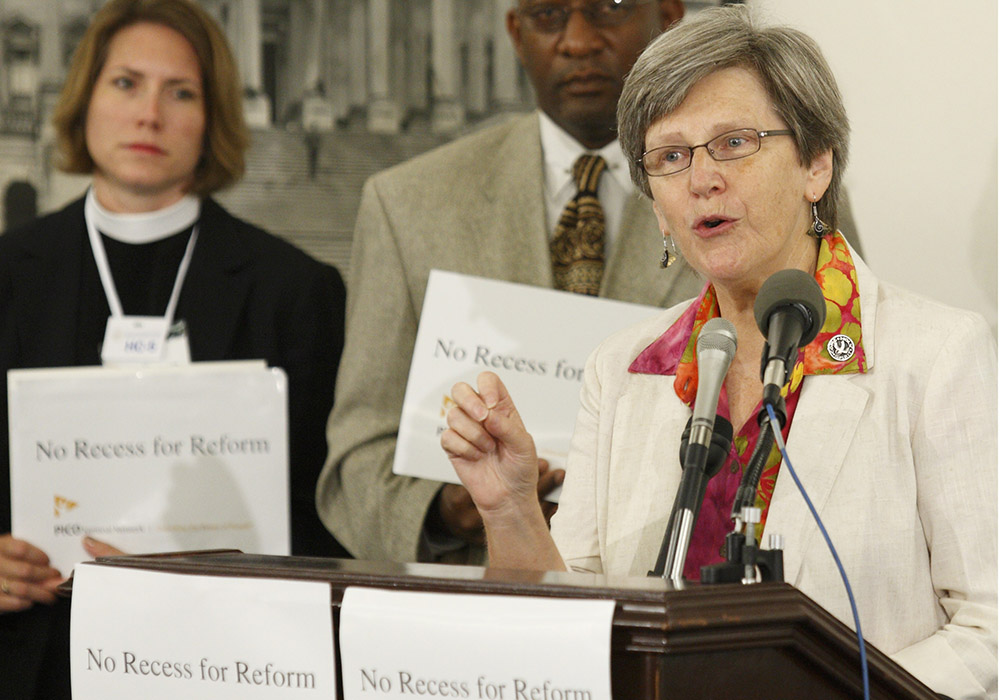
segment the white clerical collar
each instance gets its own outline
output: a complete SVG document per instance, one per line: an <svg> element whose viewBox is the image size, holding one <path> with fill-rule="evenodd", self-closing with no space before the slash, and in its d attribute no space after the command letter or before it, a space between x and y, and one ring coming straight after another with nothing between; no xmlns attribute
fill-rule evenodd
<svg viewBox="0 0 1000 700"><path fill-rule="evenodd" d="M200 199L192 195L186 195L174 204L159 210L134 214L124 214L111 212L101 206L97 200L92 187L87 192L85 204L85 216L100 232L117 241L133 244L151 243L168 237L194 225L200 214Z"/></svg>
<svg viewBox="0 0 1000 700"><path fill-rule="evenodd" d="M626 192L632 191L633 187L626 159L616 138L602 148L596 151L584 147L560 127L547 115L539 109L541 142L545 168L545 186L549 197L555 197L558 191L572 181L572 167L578 157L586 152L600 154L607 163L608 171Z"/></svg>

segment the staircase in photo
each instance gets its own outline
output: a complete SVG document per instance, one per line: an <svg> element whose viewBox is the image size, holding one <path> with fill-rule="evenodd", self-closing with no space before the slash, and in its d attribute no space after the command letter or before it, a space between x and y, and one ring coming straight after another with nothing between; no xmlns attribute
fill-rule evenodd
<svg viewBox="0 0 1000 700"><path fill-rule="evenodd" d="M351 130L309 135L299 132L271 129L253 131L245 176L236 186L218 194L219 201L236 215L292 242L318 259L334 264L346 278L349 274L350 245L363 183L370 175L446 142L450 138L423 131L386 136ZM315 160L310 164L310 148L315 148Z"/></svg>

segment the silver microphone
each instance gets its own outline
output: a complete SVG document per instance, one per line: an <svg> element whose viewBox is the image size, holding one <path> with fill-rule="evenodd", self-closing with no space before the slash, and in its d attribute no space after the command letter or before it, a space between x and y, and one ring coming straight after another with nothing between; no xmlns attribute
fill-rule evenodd
<svg viewBox="0 0 1000 700"><path fill-rule="evenodd" d="M721 390L724 380L735 354L737 346L737 337L736 330L732 323L722 318L714 318L705 323L698 338L697 343L698 385L693 411L689 448L694 444L707 448L710 444Z"/></svg>

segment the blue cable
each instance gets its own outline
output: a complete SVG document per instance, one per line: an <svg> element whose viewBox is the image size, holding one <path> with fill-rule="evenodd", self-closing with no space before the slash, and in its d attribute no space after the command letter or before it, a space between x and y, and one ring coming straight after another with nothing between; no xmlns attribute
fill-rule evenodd
<svg viewBox="0 0 1000 700"><path fill-rule="evenodd" d="M854 596L845 571L833 544L815 508L798 477L789 459L781 432L781 427L777 420L774 410L770 404L766 404L766 408L775 439L788 470L811 512L825 540L839 571L848 595L856 630L859 645L864 695L865 700L870 699L868 668L866 650Z"/></svg>

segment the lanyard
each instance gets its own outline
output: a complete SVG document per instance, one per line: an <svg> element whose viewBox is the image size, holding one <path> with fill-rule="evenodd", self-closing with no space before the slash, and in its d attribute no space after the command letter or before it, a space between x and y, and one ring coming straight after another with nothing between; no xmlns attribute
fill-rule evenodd
<svg viewBox="0 0 1000 700"><path fill-rule="evenodd" d="M123 308L117 293L111 273L104 246L101 237L94 224L91 212L92 203L88 197L85 206L85 218L92 251L113 318L119 318L124 316ZM179 266L173 289L166 309L165 318L168 328L172 325L182 286L193 254L193 250L198 236L198 224L194 225L183 257Z"/></svg>

